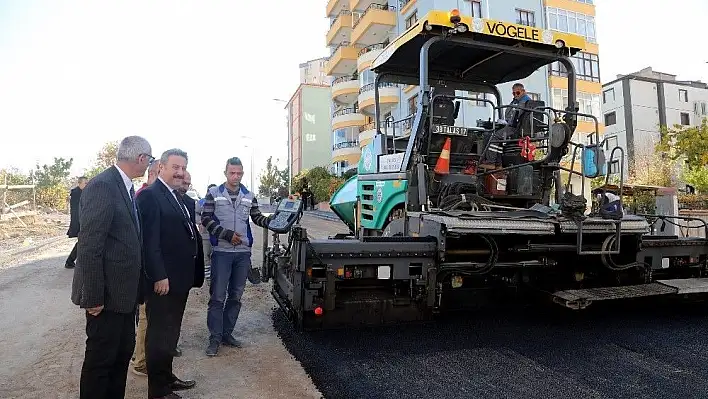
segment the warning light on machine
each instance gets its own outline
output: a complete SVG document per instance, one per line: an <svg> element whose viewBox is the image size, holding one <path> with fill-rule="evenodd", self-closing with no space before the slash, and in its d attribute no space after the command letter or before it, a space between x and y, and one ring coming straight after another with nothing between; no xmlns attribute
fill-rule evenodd
<svg viewBox="0 0 708 399"><path fill-rule="evenodd" d="M319 306L314 309L314 314L318 316L322 315L323 313L323 309Z"/></svg>
<svg viewBox="0 0 708 399"><path fill-rule="evenodd" d="M450 17L450 22L454 24L460 23L461 19L460 14L458 9L454 9L449 12Z"/></svg>

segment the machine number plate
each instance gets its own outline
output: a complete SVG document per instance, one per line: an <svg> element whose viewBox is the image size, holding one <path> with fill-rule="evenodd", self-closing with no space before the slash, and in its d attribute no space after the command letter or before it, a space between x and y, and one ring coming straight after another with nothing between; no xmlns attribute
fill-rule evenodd
<svg viewBox="0 0 708 399"><path fill-rule="evenodd" d="M436 134L448 135L463 136L467 136L468 132L467 128L463 127L445 125L433 124L433 133Z"/></svg>

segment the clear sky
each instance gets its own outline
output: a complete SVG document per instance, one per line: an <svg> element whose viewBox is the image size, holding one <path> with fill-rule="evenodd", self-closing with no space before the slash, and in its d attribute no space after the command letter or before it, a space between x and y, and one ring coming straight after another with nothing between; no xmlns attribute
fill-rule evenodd
<svg viewBox="0 0 708 399"><path fill-rule="evenodd" d="M82 172L105 142L136 133L149 139L156 156L166 149L178 146L189 153L194 186L202 193L208 182L220 183L225 159L232 156L241 156L249 169L251 146L255 151L256 174L270 154L284 166L287 158L287 133L284 104L272 99L288 99L299 83L298 63L326 55L325 34L328 28L324 0L269 1L207 0L184 2L143 0L139 1L0 0L0 167L30 168L37 162L50 162L53 156L74 157L76 175ZM620 73L629 73L650 65L663 72L678 74L679 78L708 80L708 54L704 47L704 29L708 8L706 0L674 0L670 6L651 6L644 0L597 0L597 24L602 78L606 83Z"/></svg>

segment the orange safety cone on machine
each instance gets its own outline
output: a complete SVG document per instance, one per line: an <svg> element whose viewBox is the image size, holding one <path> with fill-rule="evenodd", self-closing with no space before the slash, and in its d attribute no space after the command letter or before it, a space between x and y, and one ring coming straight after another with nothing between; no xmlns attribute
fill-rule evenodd
<svg viewBox="0 0 708 399"><path fill-rule="evenodd" d="M451 139L452 138L448 137L445 142L435 167L434 170L435 173L441 175L446 175L450 173L450 157L451 143Z"/></svg>

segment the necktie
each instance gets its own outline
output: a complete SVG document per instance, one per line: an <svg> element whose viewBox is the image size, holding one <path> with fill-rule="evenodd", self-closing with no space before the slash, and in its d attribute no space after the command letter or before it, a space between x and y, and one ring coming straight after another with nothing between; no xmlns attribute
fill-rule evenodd
<svg viewBox="0 0 708 399"><path fill-rule="evenodd" d="M131 186L130 190L130 194L132 209L134 214L136 227L137 227L138 231L140 231L140 226L137 209L135 198L135 195L134 186Z"/></svg>
<svg viewBox="0 0 708 399"><path fill-rule="evenodd" d="M176 198L183 215L187 220L191 234L194 236L194 234L190 217L182 198L180 193L176 190L172 190Z"/></svg>

